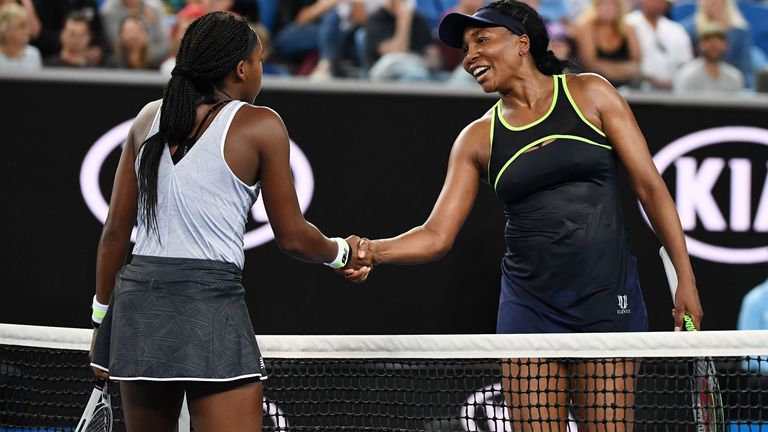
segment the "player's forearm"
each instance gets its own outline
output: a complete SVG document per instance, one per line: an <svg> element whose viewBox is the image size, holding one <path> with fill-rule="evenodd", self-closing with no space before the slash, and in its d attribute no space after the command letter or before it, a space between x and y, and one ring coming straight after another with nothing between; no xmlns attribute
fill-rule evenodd
<svg viewBox="0 0 768 432"><path fill-rule="evenodd" d="M312 224L306 221L302 221L290 232L282 232L276 236L278 247L285 253L295 259L306 262L319 263L323 263L332 261L336 255L337 250L337 246L335 242L329 239L316 227Z"/></svg>
<svg viewBox="0 0 768 432"><path fill-rule="evenodd" d="M675 205L663 181L659 180L659 184L646 189L643 193L637 193L639 198L655 232L667 251L673 263L681 286L695 285L695 280L690 261L681 224Z"/></svg>
<svg viewBox="0 0 768 432"><path fill-rule="evenodd" d="M108 304L113 290L116 276L120 269L125 263L129 245L129 239L122 235L105 228L102 234L97 253L96 274L96 297L99 302L103 304Z"/></svg>
<svg viewBox="0 0 768 432"><path fill-rule="evenodd" d="M434 261L443 257L452 247L452 241L446 237L424 226L419 226L394 238L375 240L374 264L388 263L393 264L417 264Z"/></svg>

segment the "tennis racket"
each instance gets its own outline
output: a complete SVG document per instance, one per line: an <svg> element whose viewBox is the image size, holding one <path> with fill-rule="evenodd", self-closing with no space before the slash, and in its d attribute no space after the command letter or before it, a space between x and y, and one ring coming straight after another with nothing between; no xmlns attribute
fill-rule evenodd
<svg viewBox="0 0 768 432"><path fill-rule="evenodd" d="M108 390L108 383L103 380L99 380L94 388L81 418L74 432L111 432L112 428L113 418L110 397Z"/></svg>
<svg viewBox="0 0 768 432"><path fill-rule="evenodd" d="M707 357L698 357L693 361L691 369L691 394L693 405L693 414L697 428L697 432L723 432L725 426L722 399L715 366L711 358ZM678 281L674 267L664 247L661 247L659 251L674 303ZM684 331L698 331L690 315L684 314Z"/></svg>

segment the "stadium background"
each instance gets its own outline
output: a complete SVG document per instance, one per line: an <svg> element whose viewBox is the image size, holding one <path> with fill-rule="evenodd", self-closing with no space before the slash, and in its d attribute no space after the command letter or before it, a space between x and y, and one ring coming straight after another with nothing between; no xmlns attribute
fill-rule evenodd
<svg viewBox="0 0 768 432"><path fill-rule="evenodd" d="M0 230L5 246L0 296L0 315L5 323L87 327L101 224L86 205L81 191L80 174L84 157L94 143L109 130L133 117L146 102L162 97L163 80L153 74L71 74L60 72L0 78L0 93L5 101L2 168L4 199ZM283 117L291 137L310 161L314 182L313 198L304 215L327 235L359 234L374 237L395 235L425 220L441 188L451 144L461 129L491 106L495 99L470 90L448 90L439 86L380 86L350 82L321 84L267 80L256 103L272 107ZM254 327L260 334L490 333L494 331L500 274L499 263L504 250L502 208L487 185L482 186L475 206L450 253L439 262L416 267L385 266L376 269L368 283L358 286L347 283L325 267L298 262L279 252L273 240L246 252L244 282ZM672 98L668 95L626 95L654 154L675 140L693 132L724 126L766 127L768 102L765 98L743 99ZM764 261L747 264L730 264L692 257L705 314L706 329L734 329L743 294L767 278L768 255ZM641 281L653 331L671 329L671 302L657 253L659 243L641 216L636 201L624 180L624 208L634 250L638 256ZM760 205L767 206L766 175L768 146L736 139L686 153L700 164L707 158L720 158L726 164L711 192L719 209L728 222L732 195L728 161L737 157L751 161L750 221L754 221ZM696 227L685 234L709 244L735 248L768 247L768 233L752 226L737 232L728 227L718 232L704 228L698 217ZM107 158L99 174L100 187L107 199L118 157L117 148ZM674 195L679 187L696 192L696 185L677 185L674 165L662 173ZM249 230L260 225L250 220Z"/></svg>

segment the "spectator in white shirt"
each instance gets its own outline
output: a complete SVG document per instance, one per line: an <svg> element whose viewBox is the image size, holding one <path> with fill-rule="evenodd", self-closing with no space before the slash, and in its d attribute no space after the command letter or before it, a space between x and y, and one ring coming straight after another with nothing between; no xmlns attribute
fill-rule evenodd
<svg viewBox="0 0 768 432"><path fill-rule="evenodd" d="M690 39L683 26L666 18L664 14L669 6L667 0L641 0L641 9L632 12L625 17L626 23L634 29L639 41L641 56L641 72L645 81L653 88L660 89L671 89L674 77L681 66L693 58L693 52Z"/></svg>

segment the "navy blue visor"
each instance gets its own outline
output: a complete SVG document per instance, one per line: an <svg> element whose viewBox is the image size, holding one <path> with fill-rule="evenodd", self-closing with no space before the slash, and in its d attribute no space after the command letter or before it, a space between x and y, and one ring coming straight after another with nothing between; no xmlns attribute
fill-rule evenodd
<svg viewBox="0 0 768 432"><path fill-rule="evenodd" d="M439 39L445 44L451 47L458 48L462 48L464 43L463 40L464 31L469 27L505 27L513 33L517 35L521 35L526 33L525 27L520 21L493 8L485 8L478 11L473 15L469 15L458 13L450 13L445 16L439 24L438 33Z"/></svg>

